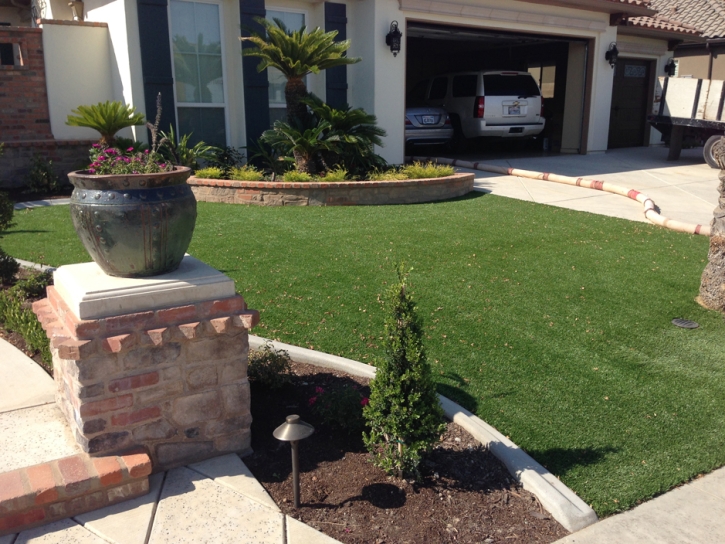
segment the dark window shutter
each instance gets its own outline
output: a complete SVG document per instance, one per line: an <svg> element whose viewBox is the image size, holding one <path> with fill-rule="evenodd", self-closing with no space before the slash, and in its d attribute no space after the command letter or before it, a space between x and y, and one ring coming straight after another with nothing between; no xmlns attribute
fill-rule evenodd
<svg viewBox="0 0 725 544"><path fill-rule="evenodd" d="M331 107L340 108L347 106L347 66L339 66L326 70L326 101ZM325 31L329 32L334 30L339 31L335 39L339 41L346 39L346 27L347 23L346 12L346 5L337 3L325 2Z"/></svg>
<svg viewBox="0 0 725 544"><path fill-rule="evenodd" d="M270 127L268 88L267 70L258 73L257 66L261 60L256 57L243 57L244 101L246 132L248 146L256 141L262 133ZM240 19L243 36L250 36L250 29L262 34L264 28L254 21L255 17L265 17L266 12L264 0L240 0ZM254 47L251 43L242 42L242 48Z"/></svg>
<svg viewBox="0 0 725 544"><path fill-rule="evenodd" d="M172 125L176 131L176 116L174 98L172 63L167 0L138 0L138 18L145 106L147 120L153 124L156 114L156 102L158 93L161 93L162 114L159 128L166 132Z"/></svg>

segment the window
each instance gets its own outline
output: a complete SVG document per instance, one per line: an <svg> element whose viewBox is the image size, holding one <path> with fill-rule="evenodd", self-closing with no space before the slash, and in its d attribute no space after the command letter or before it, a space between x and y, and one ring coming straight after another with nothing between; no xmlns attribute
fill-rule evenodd
<svg viewBox="0 0 725 544"><path fill-rule="evenodd" d="M407 97L407 105L410 106L423 104L425 100L425 94L430 80L425 80L416 84L413 88L409 93Z"/></svg>
<svg viewBox="0 0 725 544"><path fill-rule="evenodd" d="M218 4L172 0L170 4L171 22L171 33L178 127L178 136L193 133L191 140L192 144L202 140L208 144L219 146L226 146L226 109L224 85L222 43L220 24L220 8Z"/></svg>
<svg viewBox="0 0 725 544"><path fill-rule="evenodd" d="M438 77L433 80L429 94L429 100L441 100L445 98L447 90L447 85L448 81L447 77Z"/></svg>
<svg viewBox="0 0 725 544"><path fill-rule="evenodd" d="M489 74L484 76L484 91L486 96L517 96L521 97L534 96L540 96L538 85L530 74L523 75Z"/></svg>
<svg viewBox="0 0 725 544"><path fill-rule="evenodd" d="M452 97L475 97L476 95L477 80L478 78L477 74L467 74L469 75L454 76L452 83Z"/></svg>
<svg viewBox="0 0 725 544"><path fill-rule="evenodd" d="M556 72L556 64L549 62L539 62L529 65L528 71L536 81L540 88L541 92L543 98L553 98L554 96Z"/></svg>
<svg viewBox="0 0 725 544"><path fill-rule="evenodd" d="M268 90L270 114L270 123L273 124L277 120L285 121L287 116L285 94L286 78L280 71L274 68L267 68L269 86ZM275 18L282 21L289 31L293 31L300 30L305 24L305 14L300 12L291 12L268 9L266 12L266 19L273 22Z"/></svg>

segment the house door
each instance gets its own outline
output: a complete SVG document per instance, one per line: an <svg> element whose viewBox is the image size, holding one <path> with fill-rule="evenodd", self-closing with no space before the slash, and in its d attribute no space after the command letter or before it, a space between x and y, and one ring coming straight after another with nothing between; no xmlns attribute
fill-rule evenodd
<svg viewBox="0 0 725 544"><path fill-rule="evenodd" d="M650 60L619 59L615 67L610 119L608 143L608 148L616 148L642 146L645 142L646 118L648 108Z"/></svg>

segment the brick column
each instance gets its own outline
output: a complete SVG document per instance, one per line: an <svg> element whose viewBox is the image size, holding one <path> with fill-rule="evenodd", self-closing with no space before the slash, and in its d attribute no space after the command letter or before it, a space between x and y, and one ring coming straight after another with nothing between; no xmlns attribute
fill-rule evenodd
<svg viewBox="0 0 725 544"><path fill-rule="evenodd" d="M91 263L60 268L56 273L56 287L48 287L48 297L32 306L50 339L58 402L83 450L92 455L108 455L141 445L148 450L157 471L226 453L250 451L249 385L247 380L248 332L259 320L258 312L247 309L243 297L233 295L199 301L198 291L205 289L191 284L181 293L155 286L137 291L150 280L132 280L99 276L101 282L124 284L106 308L98 309L98 295L84 293L94 306L88 311L73 293L74 267L96 267ZM78 313L108 314L108 308L124 305L124 292L132 292L127 297L135 311L87 319L79 318ZM174 305L173 298L198 299L191 304ZM228 283L229 279L217 272Z"/></svg>

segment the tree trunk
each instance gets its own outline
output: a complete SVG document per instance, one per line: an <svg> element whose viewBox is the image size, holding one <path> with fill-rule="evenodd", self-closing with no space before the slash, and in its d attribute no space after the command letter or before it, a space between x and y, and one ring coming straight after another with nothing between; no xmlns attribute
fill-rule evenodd
<svg viewBox="0 0 725 544"><path fill-rule="evenodd" d="M307 106L299 101L307 95L307 90L302 78L289 78L285 86L285 95L287 110L287 119L289 124L294 126L297 123L304 123L307 117Z"/></svg>
<svg viewBox="0 0 725 544"><path fill-rule="evenodd" d="M294 155L296 169L298 172L307 173L314 176L317 172L315 165L314 160L310 157L297 151L293 151L293 157Z"/></svg>
<svg viewBox="0 0 725 544"><path fill-rule="evenodd" d="M717 208L713 212L714 216L711 222L711 235L707 264L702 275L698 301L705 308L725 312L725 170L721 170L719 176L720 182L718 190L720 194ZM722 138L714 151L715 157L723 168L723 146L725 142Z"/></svg>

